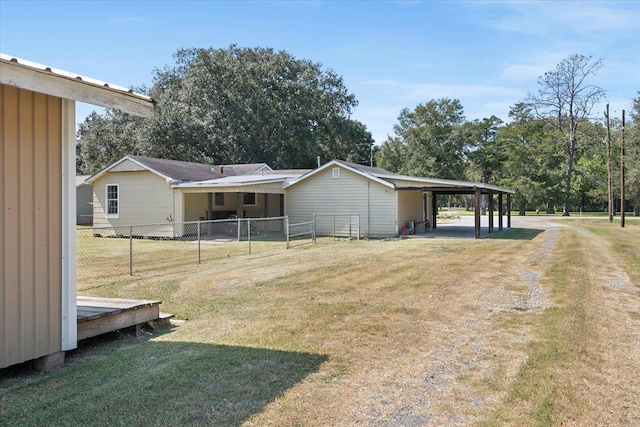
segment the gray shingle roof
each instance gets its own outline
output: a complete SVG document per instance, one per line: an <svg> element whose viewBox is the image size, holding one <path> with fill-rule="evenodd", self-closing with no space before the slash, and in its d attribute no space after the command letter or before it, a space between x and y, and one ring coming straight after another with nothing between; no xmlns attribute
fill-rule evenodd
<svg viewBox="0 0 640 427"><path fill-rule="evenodd" d="M162 159L131 155L129 157L135 160L149 168L176 181L200 181L224 177L225 175L217 172L217 168L213 165L181 161Z"/></svg>
<svg viewBox="0 0 640 427"><path fill-rule="evenodd" d="M381 168L368 166L341 160L335 160L338 162L347 165L364 173L370 174L375 176L382 175L389 176L394 175L398 175L394 173Z"/></svg>

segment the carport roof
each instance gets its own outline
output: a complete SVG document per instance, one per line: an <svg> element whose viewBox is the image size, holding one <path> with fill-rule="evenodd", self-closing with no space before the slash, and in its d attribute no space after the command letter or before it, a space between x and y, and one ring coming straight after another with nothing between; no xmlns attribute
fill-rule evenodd
<svg viewBox="0 0 640 427"><path fill-rule="evenodd" d="M358 174L387 186L400 190L416 190L431 191L437 193L471 194L478 190L485 193L492 192L497 192L511 194L516 192L507 188L485 183L453 180L434 178L409 176L396 174L381 168L374 167L338 160L334 160L302 176L297 180L289 184L289 186L294 185L332 166L340 166Z"/></svg>

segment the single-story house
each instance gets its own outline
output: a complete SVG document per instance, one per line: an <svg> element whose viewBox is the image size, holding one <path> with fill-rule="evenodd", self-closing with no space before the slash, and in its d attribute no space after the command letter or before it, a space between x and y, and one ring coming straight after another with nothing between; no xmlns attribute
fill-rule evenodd
<svg viewBox="0 0 640 427"><path fill-rule="evenodd" d="M409 225L414 230L419 223L424 231L436 226L438 194L498 194L502 205L502 194L511 195L511 190L489 184L399 175L382 169L338 160L334 160L313 170L295 170L277 171L262 163L246 165L210 165L134 156L126 156L86 180L94 185L94 226L112 227L147 224L167 224L166 228L155 228L154 233L163 237L182 237L186 231L180 224L189 221L233 218L289 216L290 223L309 222L316 213L319 234L351 235L358 226L362 237L380 238L398 235ZM336 215L340 220L331 220ZM354 224L354 216L359 224Z"/></svg>
<svg viewBox="0 0 640 427"><path fill-rule="evenodd" d="M92 205L93 203L93 186L85 181L88 177L88 175L78 175L76 178L76 225L92 225L93 211Z"/></svg>
<svg viewBox="0 0 640 427"><path fill-rule="evenodd" d="M215 219L283 216L284 212L283 182L300 176L308 170L273 171L266 163L226 165L211 165L138 156L127 155L87 179L93 186L93 219L95 228L101 228L100 235L110 234L106 227L114 228L113 233L117 234L119 226L154 224L167 224L161 228L155 227L150 233L162 237L181 237L185 231L179 224L184 222Z"/></svg>
<svg viewBox="0 0 640 427"><path fill-rule="evenodd" d="M64 361L64 352L77 347L77 330L75 229L76 223L75 100L144 116L153 115L152 99L124 88L6 55L0 54L0 171L0 305L0 368L35 359L40 367L46 369Z"/></svg>

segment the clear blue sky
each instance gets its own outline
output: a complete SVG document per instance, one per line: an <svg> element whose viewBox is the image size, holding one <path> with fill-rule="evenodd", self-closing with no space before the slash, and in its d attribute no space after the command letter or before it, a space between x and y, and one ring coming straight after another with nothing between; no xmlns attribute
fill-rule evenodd
<svg viewBox="0 0 640 427"><path fill-rule="evenodd" d="M615 115L628 108L640 88L640 1L491 2L419 1L259 1L252 2L164 1L84 1L0 1L0 52L123 86L152 85L153 70L173 63L172 53L182 47L206 47L223 48L229 45L272 47L321 64L336 71L360 103L352 116L364 123L379 144L391 134L400 110L443 97L460 99L468 119L480 119L494 114L506 121L510 106L537 89L537 78L571 54L578 53L603 59L606 67L591 81L609 91L608 98ZM94 107L79 105L77 121L81 121Z"/></svg>

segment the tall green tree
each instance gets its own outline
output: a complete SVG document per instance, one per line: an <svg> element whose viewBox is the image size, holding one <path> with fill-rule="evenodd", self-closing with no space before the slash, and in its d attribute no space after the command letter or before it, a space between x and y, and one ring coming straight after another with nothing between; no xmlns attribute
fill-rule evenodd
<svg viewBox="0 0 640 427"><path fill-rule="evenodd" d="M287 52L264 48L243 48L233 45L225 49L181 49L175 55L175 64L155 71L154 81L149 93L157 103L157 113L141 134L131 141L121 141L118 134L108 122L114 121L117 114L109 111L103 120L87 119L79 131L81 165L87 170L106 166L110 162L98 164L97 160L85 155L89 150L83 150L82 146L90 141L106 138L120 143L112 153L120 153L133 150L143 155L207 163L227 163L266 162L276 168L305 168L315 166L318 154L326 159L339 158L368 163L373 140L363 124L349 118L357 103L355 96L349 93L341 77L334 72L308 60L297 59ZM109 136L97 135L109 131Z"/></svg>
<svg viewBox="0 0 640 427"><path fill-rule="evenodd" d="M579 143L577 130L580 123L587 121L593 108L605 95L605 91L599 87L588 83L588 79L598 72L604 65L601 60L593 60L591 56L573 54L557 65L555 70L546 73L538 79L539 89L537 93L528 95L527 100L539 117L552 121L555 125L564 135L565 162L563 215L569 215L571 194L571 181L573 176L574 162Z"/></svg>
<svg viewBox="0 0 640 427"><path fill-rule="evenodd" d="M640 216L640 90L632 103L632 108L629 115L631 120L628 123L625 130L625 178L626 183L625 188L625 199L631 201L635 216Z"/></svg>
<svg viewBox="0 0 640 427"><path fill-rule="evenodd" d="M473 177L467 172L467 177L471 179L487 183L492 182L492 177L495 171L501 167L504 157L502 151L497 149L495 142L501 127L504 121L493 115L491 117L464 123L461 130L462 137L465 144L465 151L466 157L473 168Z"/></svg>
<svg viewBox="0 0 640 427"><path fill-rule="evenodd" d="M394 127L395 136L384 142L377 154L376 161L378 166L399 173L417 176L426 176L450 179L462 179L465 175L464 152L464 143L461 133L461 125L464 121L464 112L460 101L445 98L437 100L432 100L424 104L420 104L412 111L403 108L398 118L398 122Z"/></svg>
<svg viewBox="0 0 640 427"><path fill-rule="evenodd" d="M593 211L607 210L607 169L606 146L604 142L606 131L601 122L589 121L581 124L577 132L577 138L582 141L580 149L576 152L574 172L574 178L572 182L572 205L579 206L580 210ZM618 176L615 166L619 165L616 157L613 161L615 175Z"/></svg>
<svg viewBox="0 0 640 427"><path fill-rule="evenodd" d="M149 133L152 123L149 119L131 115L117 110L107 110L104 115L93 112L79 125L78 132L79 140L76 146L76 171L83 174L92 174L97 172L114 161L128 154L137 155L145 154L146 135Z"/></svg>
<svg viewBox="0 0 640 427"><path fill-rule="evenodd" d="M518 210L520 215L525 215L526 209L543 209L550 211L559 199L561 193L562 181L561 167L563 158L562 152L556 143L558 133L554 126L550 126L546 121L536 118L528 104L520 103L512 107L509 114L511 121L505 126L501 127L493 145L494 150L501 153L501 160L500 167L495 169L494 178L496 183L510 188L516 191L514 203Z"/></svg>

